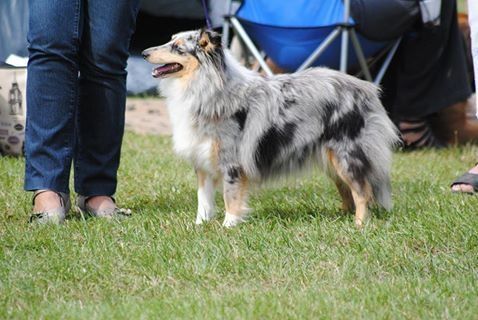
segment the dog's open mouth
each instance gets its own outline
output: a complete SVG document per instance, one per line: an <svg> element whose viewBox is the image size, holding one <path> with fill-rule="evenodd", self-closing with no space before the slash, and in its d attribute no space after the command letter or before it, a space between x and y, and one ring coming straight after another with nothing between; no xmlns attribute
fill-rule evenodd
<svg viewBox="0 0 478 320"><path fill-rule="evenodd" d="M174 73L179 71L183 69L182 65L178 63L168 63L159 66L153 69L152 74L153 77L158 78L168 74Z"/></svg>

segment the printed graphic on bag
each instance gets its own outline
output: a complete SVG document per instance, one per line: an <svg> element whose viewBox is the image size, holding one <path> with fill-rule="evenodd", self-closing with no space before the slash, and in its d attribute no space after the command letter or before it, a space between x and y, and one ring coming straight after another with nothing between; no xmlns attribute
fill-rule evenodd
<svg viewBox="0 0 478 320"><path fill-rule="evenodd" d="M0 71L0 152L3 154L17 155L22 155L25 135L25 123L26 107L25 103L26 83L26 68L2 68Z"/></svg>

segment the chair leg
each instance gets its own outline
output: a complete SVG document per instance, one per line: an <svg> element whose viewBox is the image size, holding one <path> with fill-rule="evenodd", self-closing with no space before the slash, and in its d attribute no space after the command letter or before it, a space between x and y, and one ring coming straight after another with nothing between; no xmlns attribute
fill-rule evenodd
<svg viewBox="0 0 478 320"><path fill-rule="evenodd" d="M348 52L349 38L349 30L348 28L344 28L342 33L341 46L340 72L347 73ZM347 24L349 23L350 15L350 0L344 0L343 2L344 8L344 12L343 21L346 25Z"/></svg>
<svg viewBox="0 0 478 320"><path fill-rule="evenodd" d="M240 23L235 17L231 17L230 21L234 29L242 40L243 40L246 46L250 51L254 57L255 57L262 68L266 73L268 76L272 76L273 74L271 70L266 63L259 51L253 43L253 42L247 34L246 32Z"/></svg>
<svg viewBox="0 0 478 320"><path fill-rule="evenodd" d="M314 51L304 62L296 71L300 71L304 70L312 65L319 57L323 52L340 34L342 32L341 27L336 27L327 37Z"/></svg>
<svg viewBox="0 0 478 320"><path fill-rule="evenodd" d="M232 9L232 1L234 0L227 0L226 9L227 7L227 15L224 19L223 26L223 31L222 42L223 48L226 48L228 46L230 27L230 19L229 17L233 14Z"/></svg>
<svg viewBox="0 0 478 320"><path fill-rule="evenodd" d="M349 31L346 27L342 31L341 48L340 67L340 71L344 73L347 73L347 65L348 47Z"/></svg>
<svg viewBox="0 0 478 320"><path fill-rule="evenodd" d="M377 85L382 81L383 77L389 66L398 48L402 38L399 38L394 44L390 50L378 73L373 82Z"/></svg>
<svg viewBox="0 0 478 320"><path fill-rule="evenodd" d="M364 76L366 80L372 82L373 80L368 67L367 64L364 54L357 37L356 33L354 29L350 29L350 36L360 65Z"/></svg>

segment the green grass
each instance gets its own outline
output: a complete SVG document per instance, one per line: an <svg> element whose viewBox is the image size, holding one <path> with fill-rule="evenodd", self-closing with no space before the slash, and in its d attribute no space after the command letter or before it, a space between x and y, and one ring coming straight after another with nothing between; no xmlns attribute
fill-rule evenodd
<svg viewBox="0 0 478 320"><path fill-rule="evenodd" d="M478 197L450 194L448 187L451 180L475 162L478 149L473 147L395 155L393 175L395 208L389 213L376 210L371 223L362 233L354 228L353 216L341 213L338 196L332 184L319 174L288 185L254 192L251 203L255 211L250 222L232 230L222 229L219 220L203 226L194 226L196 198L194 174L190 167L172 155L170 139L128 134L124 143L118 198L122 204L135 210L134 217L121 223L93 220L70 219L64 226L33 226L26 223L30 207L30 196L22 191L23 160L0 157L0 319L22 318L67 319L123 318L272 319L356 319L477 319L478 308Z"/></svg>

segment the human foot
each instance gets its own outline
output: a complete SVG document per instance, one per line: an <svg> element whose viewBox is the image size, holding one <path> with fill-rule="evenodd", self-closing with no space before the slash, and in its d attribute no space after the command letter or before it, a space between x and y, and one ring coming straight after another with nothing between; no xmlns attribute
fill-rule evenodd
<svg viewBox="0 0 478 320"><path fill-rule="evenodd" d="M111 197L105 196L95 196L91 197L86 200L86 204L93 210L98 211L112 210L117 207L116 206L115 202L113 201Z"/></svg>
<svg viewBox="0 0 478 320"><path fill-rule="evenodd" d="M50 190L37 190L33 197L33 212L29 220L30 222L59 224L64 222L66 215L70 208L70 203L69 196L66 194L57 192Z"/></svg>
<svg viewBox="0 0 478 320"><path fill-rule="evenodd" d="M127 209L119 208L116 205L114 198L107 196L93 196L87 197L79 195L77 201L77 206L80 211L84 214L95 217L108 218L122 218L127 217L131 215L131 210Z"/></svg>
<svg viewBox="0 0 478 320"><path fill-rule="evenodd" d="M478 164L477 164L466 173L457 179L452 183L451 190L454 192L460 192L472 194L477 190L478 190Z"/></svg>
<svg viewBox="0 0 478 320"><path fill-rule="evenodd" d="M45 191L39 191L35 192L33 203L34 207L33 206L33 211L36 212L44 211L48 210L55 209L61 206L61 202L60 198L56 192L48 190L43 190Z"/></svg>

